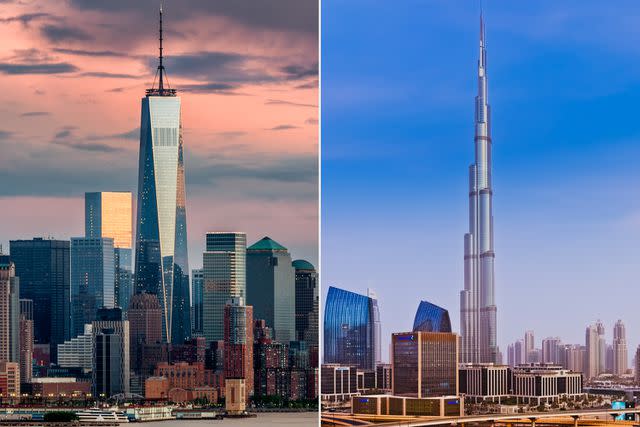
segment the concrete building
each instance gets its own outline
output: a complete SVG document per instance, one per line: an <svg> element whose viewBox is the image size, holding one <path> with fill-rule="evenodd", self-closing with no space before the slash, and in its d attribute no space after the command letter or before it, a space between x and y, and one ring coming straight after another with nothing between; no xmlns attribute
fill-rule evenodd
<svg viewBox="0 0 640 427"><path fill-rule="evenodd" d="M144 369L145 351L149 345L159 345L162 341L162 309L157 297L155 294L147 293L136 293L131 299L127 315L129 323L130 341L129 347L130 353L130 366L133 372L139 375L145 373L150 374L155 366Z"/></svg>
<svg viewBox="0 0 640 427"><path fill-rule="evenodd" d="M92 323L93 345L92 380L93 395L109 397L118 394L128 394L130 389L130 368L129 363L130 357L129 348L130 344L129 329L129 321L123 320L121 308L105 309L98 309L97 320Z"/></svg>
<svg viewBox="0 0 640 427"><path fill-rule="evenodd" d="M70 338L71 327L70 306L70 242L66 241L35 238L31 240L18 240L10 241L10 249L11 259L15 264L16 274L20 279L20 297L33 300L34 311L34 341L40 344L50 344L51 361L56 362L57 345Z"/></svg>
<svg viewBox="0 0 640 427"><path fill-rule="evenodd" d="M392 395L399 396L421 398L429 397L458 396L458 335L451 333L423 332L392 333Z"/></svg>
<svg viewBox="0 0 640 427"><path fill-rule="evenodd" d="M519 402L533 404L556 402L563 396L574 399L583 396L582 387L582 376L580 373L568 371L557 365L533 364L529 365L522 365L512 370L512 395L516 397Z"/></svg>
<svg viewBox="0 0 640 427"><path fill-rule="evenodd" d="M585 378L587 375L587 357L588 355L586 347L581 345L566 345L563 350L565 363L563 366L564 368L574 372L579 372L585 374Z"/></svg>
<svg viewBox="0 0 640 427"><path fill-rule="evenodd" d="M85 324L83 334L77 336L63 343L58 345L58 365L65 368L80 368L86 373L91 372L93 364L93 335L92 324Z"/></svg>
<svg viewBox="0 0 640 427"><path fill-rule="evenodd" d="M352 396L360 394L357 388L357 368L354 366L348 366L336 364L323 364L321 367L321 373L320 378L321 384L320 389L321 397L322 401L335 402L350 400Z"/></svg>
<svg viewBox="0 0 640 427"><path fill-rule="evenodd" d="M32 381L32 395L36 397L41 397L49 400L68 399L71 397L82 399L90 398L92 396L91 391L91 381L79 381L75 378L71 377L34 377Z"/></svg>
<svg viewBox="0 0 640 427"><path fill-rule="evenodd" d="M20 359L20 309L19 298L20 290L19 279L16 275L15 270L15 264L11 261L9 256L0 254L0 361L15 362L19 363Z"/></svg>
<svg viewBox="0 0 640 427"><path fill-rule="evenodd" d="M224 340L224 307L229 299L238 297L246 298L246 234L238 232L209 232L206 236L206 249L203 255L203 274L204 278L203 301L203 334L208 342Z"/></svg>
<svg viewBox="0 0 640 427"><path fill-rule="evenodd" d="M351 413L359 415L380 416L401 416L424 417L458 417L464 415L464 401L457 396L448 396L424 398L415 398L384 395L369 395L365 396L351 396Z"/></svg>
<svg viewBox="0 0 640 427"><path fill-rule="evenodd" d="M493 402L500 403L511 395L511 371L509 367L504 365L482 364L461 364L459 367L459 392L467 398L474 400L476 402L487 400Z"/></svg>
<svg viewBox="0 0 640 427"><path fill-rule="evenodd" d="M635 355L634 377L636 384L640 384L640 345L639 345L636 350Z"/></svg>
<svg viewBox="0 0 640 427"><path fill-rule="evenodd" d="M561 358L560 354L562 346L562 340L558 337L549 337L542 340L542 353L540 362L542 363L561 364Z"/></svg>
<svg viewBox="0 0 640 427"><path fill-rule="evenodd" d="M287 343L296 339L295 328L295 270L292 264L291 255L285 247L268 237L264 238L247 248L247 304L253 306L255 318L265 319L268 326L273 328L276 341Z"/></svg>
<svg viewBox="0 0 640 427"><path fill-rule="evenodd" d="M535 363L531 360L532 354L535 348L535 338L534 331L530 330L525 332L524 339L524 363Z"/></svg>
<svg viewBox="0 0 640 427"><path fill-rule="evenodd" d="M592 379L598 376L600 372L600 337L598 325L593 324L586 327L585 342L586 352L584 369L585 379L588 380Z"/></svg>
<svg viewBox="0 0 640 427"><path fill-rule="evenodd" d="M25 383L31 382L33 369L34 345L33 316L33 301L28 299L19 299L20 309L19 332L20 364L20 371L21 381Z"/></svg>
<svg viewBox="0 0 640 427"><path fill-rule="evenodd" d="M18 362L0 361L0 397L9 398L20 398L20 386L21 382L20 377L20 368Z"/></svg>

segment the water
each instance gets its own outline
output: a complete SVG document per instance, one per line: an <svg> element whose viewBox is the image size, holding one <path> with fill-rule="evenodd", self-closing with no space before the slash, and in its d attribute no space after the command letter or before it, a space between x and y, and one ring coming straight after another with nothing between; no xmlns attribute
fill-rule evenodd
<svg viewBox="0 0 640 427"><path fill-rule="evenodd" d="M216 427L260 427L283 426L289 427L300 426L312 426L317 427L319 422L319 414L316 412L303 412L301 413L258 413L256 418L226 418L223 420L175 420L148 422L142 423L142 427L199 427L203 426Z"/></svg>

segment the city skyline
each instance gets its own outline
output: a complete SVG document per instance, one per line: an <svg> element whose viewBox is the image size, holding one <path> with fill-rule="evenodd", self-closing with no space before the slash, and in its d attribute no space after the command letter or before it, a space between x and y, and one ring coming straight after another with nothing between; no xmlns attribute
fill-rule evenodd
<svg viewBox="0 0 640 427"><path fill-rule="evenodd" d="M620 9L614 12L596 4L541 2L526 4L496 0L484 5L488 49L491 56L491 90L494 181L495 242L500 261L496 265L496 303L498 307L498 343L506 360L506 347L530 328L540 337L559 336L567 343L584 343L584 325L599 318L607 324L607 336L618 317L629 322L635 312L632 301L622 298L635 275L634 247L640 233L636 218L640 205L632 195L637 174L632 160L637 154L638 128L631 112L640 93L635 82L635 45L629 42L631 23L619 23ZM459 291L463 276L460 236L466 231L468 208L460 198L469 183L463 169L470 161L475 76L470 72L476 64L479 8L460 2L429 2L430 8L420 8L417 2L368 8L358 1L323 9L323 26L332 30L323 33L322 65L333 72L323 74L323 199L322 204L323 302L329 285L363 293L370 287L378 293L385 344L393 332L409 329L411 318L394 314L404 312L407 302L425 299L455 312L459 307ZM392 241L403 235L402 251L387 252L383 263L371 263L380 254L378 241ZM355 242L359 245L346 263L341 253ZM628 348L635 349L639 340L628 327ZM376 55L352 58L351 51L369 52L375 45ZM622 10L633 11L631 2L621 2ZM568 317L559 314L568 310L584 314ZM461 331L458 317L452 319L454 331ZM373 23L387 21L384 31ZM347 25L353 37L343 38ZM550 316L539 316L541 308Z"/></svg>
<svg viewBox="0 0 640 427"><path fill-rule="evenodd" d="M252 241L266 234L280 237L300 257L317 264L317 129L317 4L306 0L290 7L296 23L279 16L266 16L259 10L244 10L232 2L201 3L195 0L186 2L165 2L165 59L171 87L179 89L189 103L183 112L189 236L203 236L207 230L244 229ZM66 239L82 235L82 204L85 191L131 191L136 196L139 125L139 96L152 85L157 57L157 2L103 4L74 1L60 5L7 3L0 18L0 33L14 42L0 51L0 71L3 75L7 108L0 126L0 146L6 154L0 161L0 179L15 184L4 188L0 200L15 207L4 215L0 235L28 239L38 236ZM204 244L200 237L189 240L190 268L199 268ZM1 244L8 247L8 237L3 237Z"/></svg>

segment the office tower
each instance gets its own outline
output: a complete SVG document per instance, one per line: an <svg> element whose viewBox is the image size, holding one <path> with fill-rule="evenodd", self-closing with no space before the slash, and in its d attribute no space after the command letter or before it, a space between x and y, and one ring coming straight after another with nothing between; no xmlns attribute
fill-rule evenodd
<svg viewBox="0 0 640 427"><path fill-rule="evenodd" d="M257 318L266 320L267 324L273 328L276 340L285 343L295 340L295 271L292 265L291 255L286 248L268 237L264 238L247 248L247 304L254 306L254 313Z"/></svg>
<svg viewBox="0 0 640 427"><path fill-rule="evenodd" d="M374 316L373 300L371 298L331 286L328 290L324 315L324 363L331 364L354 365L361 369L371 370L375 368L375 357L376 339L373 326Z"/></svg>
<svg viewBox="0 0 640 427"><path fill-rule="evenodd" d="M606 350L607 346L605 336L605 328L603 323L600 319L596 323L596 327L598 335L598 374L606 372Z"/></svg>
<svg viewBox="0 0 640 427"><path fill-rule="evenodd" d="M319 290L318 275L313 265L307 261L303 260L293 260L292 265L295 270L295 323L296 335L295 339L299 341L305 341L310 345L318 345L318 326L319 318L318 314L319 306Z"/></svg>
<svg viewBox="0 0 640 427"><path fill-rule="evenodd" d="M203 299L204 277L204 269L193 269L191 277L192 283L192 293L193 299L192 303L193 309L192 315L193 329L193 335L203 335Z"/></svg>
<svg viewBox="0 0 640 427"><path fill-rule="evenodd" d="M491 125L486 68L486 56L483 17L480 21L480 39L478 69L478 92L475 105L475 162L469 167L469 231L464 238L464 288L460 296L462 351L461 361L471 363L484 362L496 362L498 353L497 336L497 308L495 304L494 261L495 260L493 230L491 153Z"/></svg>
<svg viewBox="0 0 640 427"><path fill-rule="evenodd" d="M96 319L97 310L103 307L111 308L115 307L114 272L115 268L114 259L114 238L104 237L106 238L71 238L71 336L74 337L82 334L84 330L84 325L90 323Z"/></svg>
<svg viewBox="0 0 640 427"><path fill-rule="evenodd" d="M614 326L613 335L613 374L619 376L625 374L627 369L627 359L628 355L625 326L621 320L618 320Z"/></svg>
<svg viewBox="0 0 640 427"><path fill-rule="evenodd" d="M6 361L0 361L0 395L6 397L20 397L20 387L21 383L19 363Z"/></svg>
<svg viewBox="0 0 640 427"><path fill-rule="evenodd" d="M58 366L65 368L81 368L85 372L91 372L93 364L93 339L92 324L84 324L83 333L63 343L58 345Z"/></svg>
<svg viewBox="0 0 640 427"><path fill-rule="evenodd" d="M525 363L533 363L531 360L532 353L535 347L535 342L534 333L531 329L525 332L524 341L524 351Z"/></svg>
<svg viewBox="0 0 640 427"><path fill-rule="evenodd" d="M31 382L32 376L33 353L34 341L33 318L33 301L28 299L20 299L19 302L20 307L19 328L19 351L20 373L21 381L27 383Z"/></svg>
<svg viewBox="0 0 640 427"><path fill-rule="evenodd" d="M206 250L203 254L203 274L204 278L203 299L203 317L202 322L204 335L208 342L224 340L224 308L228 300L237 297L246 298L246 234L238 232L209 232L206 236Z"/></svg>
<svg viewBox="0 0 640 427"><path fill-rule="evenodd" d="M162 341L162 309L158 300L157 295L148 293L137 293L131 298L127 316L129 322L130 342L130 366L133 371L138 374L142 374L144 370L144 358L145 346L150 345L157 344Z"/></svg>
<svg viewBox="0 0 640 427"><path fill-rule="evenodd" d="M595 324L587 326L585 338L585 345L586 349L584 373L587 380L594 378L600 373L599 369L600 365L600 348L600 337L598 331L598 326Z"/></svg>
<svg viewBox="0 0 640 427"><path fill-rule="evenodd" d="M142 102L141 115L136 239L135 274L136 290L157 294L163 311L163 337L167 342L182 343L190 334L191 325L190 316L185 190L181 112L181 100L165 81L162 51L162 12L160 12L160 51L157 78L158 86L147 90Z"/></svg>
<svg viewBox="0 0 640 427"><path fill-rule="evenodd" d="M245 396L246 402L252 394L253 395L254 382L253 359L253 308L244 304L243 298L233 298L225 305L224 312L224 374L225 380L244 380Z"/></svg>
<svg viewBox="0 0 640 427"><path fill-rule="evenodd" d="M640 345L639 345L636 350L635 357L635 367L634 365L635 370L634 375L635 373L635 380L636 384L640 383Z"/></svg>
<svg viewBox="0 0 640 427"><path fill-rule="evenodd" d="M542 349L541 362L544 363L560 364L560 351L562 343L559 337L549 337L542 340Z"/></svg>
<svg viewBox="0 0 640 427"><path fill-rule="evenodd" d="M126 310L133 292L132 257L132 192L91 192L85 194L85 238L100 238L109 237L113 239L114 247L114 304Z"/></svg>
<svg viewBox="0 0 640 427"><path fill-rule="evenodd" d="M583 373L585 376L585 380L588 379L587 368L587 364L588 360L587 355L587 350L585 346L577 345L568 345L564 347L564 352L565 354L564 358L566 361L564 367L570 371L579 372Z"/></svg>
<svg viewBox="0 0 640 427"><path fill-rule="evenodd" d="M519 340L514 343L515 367L516 366L525 363L525 345L523 340Z"/></svg>
<svg viewBox="0 0 640 427"><path fill-rule="evenodd" d="M130 385L129 356L129 321L123 320L121 308L98 309L97 318L92 324L93 346L92 383L94 396L107 398L119 394L128 394Z"/></svg>
<svg viewBox="0 0 640 427"><path fill-rule="evenodd" d="M414 318L413 329L414 332L422 331L425 332L452 332L449 314L447 310L427 301L421 301L419 305Z"/></svg>
<svg viewBox="0 0 640 427"><path fill-rule="evenodd" d="M20 330L19 279L15 273L15 266L8 255L2 255L0 252L0 361L15 362L19 362L20 358L20 349L19 334Z"/></svg>
<svg viewBox="0 0 640 427"><path fill-rule="evenodd" d="M427 332L392 333L392 378L393 395L419 398L445 396L458 396L458 335L451 333Z"/></svg>
<svg viewBox="0 0 640 427"><path fill-rule="evenodd" d="M375 345L374 349L375 359L375 364L382 363L382 353L381 349L382 341L382 337L380 317L380 311L377 296L375 292L371 289L367 289L367 296L372 300L373 308L373 329Z"/></svg>
<svg viewBox="0 0 640 427"><path fill-rule="evenodd" d="M16 274L20 279L20 298L32 299L34 308L34 334L35 342L42 344L50 344L50 349L52 362L56 362L56 355L57 345L70 338L70 241L64 241L35 238L31 240L20 240L10 241L11 260L15 263Z"/></svg>

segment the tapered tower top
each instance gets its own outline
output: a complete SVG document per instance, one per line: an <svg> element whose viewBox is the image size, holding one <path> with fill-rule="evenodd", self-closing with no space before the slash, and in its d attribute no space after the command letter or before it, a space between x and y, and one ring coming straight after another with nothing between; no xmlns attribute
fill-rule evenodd
<svg viewBox="0 0 640 427"><path fill-rule="evenodd" d="M163 30L162 26L163 22L163 7L161 2L159 10L159 62L156 74L152 88L146 91L147 96L176 96L176 90L170 88L167 78L166 87L165 86L166 71L163 64ZM155 81L158 80L158 88L155 87Z"/></svg>

